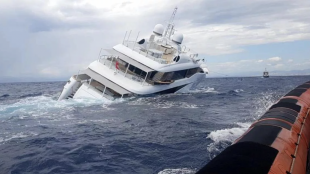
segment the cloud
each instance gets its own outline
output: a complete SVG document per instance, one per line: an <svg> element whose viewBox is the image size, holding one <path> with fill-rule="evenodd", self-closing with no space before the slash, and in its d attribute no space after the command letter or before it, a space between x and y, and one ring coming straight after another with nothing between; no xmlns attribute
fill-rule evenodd
<svg viewBox="0 0 310 174"><path fill-rule="evenodd" d="M294 62L292 61L294 60L290 59L286 62Z"/></svg>
<svg viewBox="0 0 310 174"><path fill-rule="evenodd" d="M49 76L56 76L60 74L61 73L58 69L47 67L48 68L44 68L40 70L40 73L45 74Z"/></svg>
<svg viewBox="0 0 310 174"><path fill-rule="evenodd" d="M279 57L271 57L273 58L269 58L268 61L273 62L277 62L283 60Z"/></svg>
<svg viewBox="0 0 310 174"><path fill-rule="evenodd" d="M198 20L195 16L194 21L200 24L196 26L191 22L185 31L189 35L190 39L197 40L204 40L204 43L192 43L202 51L204 47L204 53L212 55L234 53L243 51L243 46L248 45L254 45L301 40L310 38L310 27L309 23L310 19L306 14L309 9L310 11L310 1L303 1L275 0L271 1L263 0L255 0L250 2L242 1L232 1L224 0L219 3L210 4L214 1L205 1L201 5L213 9L204 11L197 10ZM225 43L227 49L217 49L216 45Z"/></svg>
<svg viewBox="0 0 310 174"><path fill-rule="evenodd" d="M273 67L278 68L280 68L284 66L284 64L277 64Z"/></svg>
<svg viewBox="0 0 310 174"><path fill-rule="evenodd" d="M238 62L243 63L252 62L252 60L241 60Z"/></svg>
<svg viewBox="0 0 310 174"><path fill-rule="evenodd" d="M32 76L66 78L96 59L101 47L109 48L116 44L121 42L126 31L132 30L132 39L140 30L140 37L146 37L151 33L154 25L158 23L166 24L175 6L179 6L175 21L177 31L184 34L184 44L201 55L216 55L240 53L246 50L246 46L271 43L288 42L310 39L310 17L308 13L310 9L310 1L306 0L293 1L289 0L238 0L234 1L226 0L217 1L213 0L208 1L200 0L187 1L181 0L167 2L163 0L152 1L136 0L131 1L125 0L106 1L98 0L89 1L85 0L22 0L18 1L0 0L1 4L0 9L0 67L2 76L28 77ZM245 61L229 61L220 63L214 67L231 67L230 71L238 71L239 65L243 70L248 68L247 64L255 63L264 66L267 60L262 58L253 62ZM278 64L282 61L272 61Z"/></svg>

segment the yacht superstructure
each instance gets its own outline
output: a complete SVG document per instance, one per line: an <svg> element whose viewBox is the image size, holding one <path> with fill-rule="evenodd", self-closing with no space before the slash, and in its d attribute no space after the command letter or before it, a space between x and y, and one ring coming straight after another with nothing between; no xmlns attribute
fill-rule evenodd
<svg viewBox="0 0 310 174"><path fill-rule="evenodd" d="M183 34L175 32L173 21L177 9L176 7L165 30L162 24L157 24L154 28L153 33L149 38L145 38L138 41L138 36L135 41L126 40L127 32L122 43L114 46L112 49L102 49L98 59L90 64L87 69L81 71L77 74L72 76L65 86L58 100L73 98L104 98L112 99L126 97L133 95L145 95L154 94L173 93L181 89L188 88L204 79L208 73L208 69L203 59L198 59L198 54L193 52L182 43L183 39Z"/></svg>

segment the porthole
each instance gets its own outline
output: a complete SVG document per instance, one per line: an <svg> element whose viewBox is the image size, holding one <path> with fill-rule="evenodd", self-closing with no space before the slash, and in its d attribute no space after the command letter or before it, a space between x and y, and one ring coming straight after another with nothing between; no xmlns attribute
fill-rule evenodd
<svg viewBox="0 0 310 174"><path fill-rule="evenodd" d="M180 60L180 56L177 56L175 61L178 62Z"/></svg>

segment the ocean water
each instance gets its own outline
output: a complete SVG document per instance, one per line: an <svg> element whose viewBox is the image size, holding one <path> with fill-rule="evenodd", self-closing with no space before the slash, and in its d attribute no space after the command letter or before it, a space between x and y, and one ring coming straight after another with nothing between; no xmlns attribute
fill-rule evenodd
<svg viewBox="0 0 310 174"><path fill-rule="evenodd" d="M56 100L66 82L18 83L6 83L0 84L0 173L10 173L14 174L23 173L36 174L52 173L111 174L193 174L232 143L237 138L276 101L282 96L298 85L310 80L310 76L297 76L295 77L273 77L266 79L258 77L244 78L207 78L194 88L184 93L143 97L135 97L113 101L105 100L75 99L60 101Z"/></svg>

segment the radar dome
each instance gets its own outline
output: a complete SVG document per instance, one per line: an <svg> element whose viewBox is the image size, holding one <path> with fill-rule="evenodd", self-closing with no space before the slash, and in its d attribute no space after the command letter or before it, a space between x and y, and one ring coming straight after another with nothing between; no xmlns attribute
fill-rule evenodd
<svg viewBox="0 0 310 174"><path fill-rule="evenodd" d="M159 24L155 25L155 26L153 30L153 34L154 33L157 35L162 36L162 35L164 31L164 26L162 24Z"/></svg>
<svg viewBox="0 0 310 174"><path fill-rule="evenodd" d="M172 41L173 41L178 44L181 44L183 40L183 34L179 33L175 33L172 37Z"/></svg>

